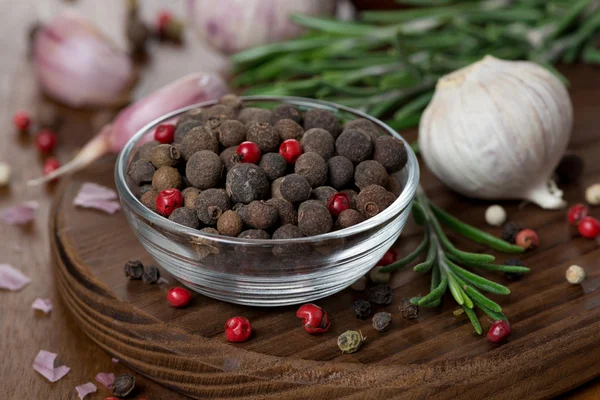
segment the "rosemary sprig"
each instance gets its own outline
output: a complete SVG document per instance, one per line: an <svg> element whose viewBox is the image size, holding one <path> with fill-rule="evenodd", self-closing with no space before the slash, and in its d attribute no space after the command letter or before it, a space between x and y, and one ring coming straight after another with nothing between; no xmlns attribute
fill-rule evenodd
<svg viewBox="0 0 600 400"><path fill-rule="evenodd" d="M422 273L431 272L431 290L426 296L411 298L411 303L424 307L437 307L445 293L449 290L455 301L462 306L477 333L482 335L482 329L474 309L478 308L494 320L507 319L499 305L485 296L482 292L504 295L511 293L507 287L478 275L468 269L483 269L493 271L527 273L529 268L518 266L511 266L492 264L494 256L486 254L478 254L461 251L452 244L442 229L443 224L465 237L499 251L510 253L523 253L524 249L500 239L463 222L434 205L426 196L423 190L419 187L413 206L413 216L419 225L424 227L423 239L416 249L404 258L382 268L382 272L394 272L412 263L421 255L426 254L425 259L414 267L415 271Z"/></svg>

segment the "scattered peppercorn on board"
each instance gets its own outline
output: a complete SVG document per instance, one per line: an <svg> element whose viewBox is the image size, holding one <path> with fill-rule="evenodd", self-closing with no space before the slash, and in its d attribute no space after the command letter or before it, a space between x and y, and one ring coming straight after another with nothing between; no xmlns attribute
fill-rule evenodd
<svg viewBox="0 0 600 400"><path fill-rule="evenodd" d="M51 246L59 291L81 329L113 357L157 382L194 398L228 399L385 398L473 398L542 399L562 393L600 375L600 271L598 242L579 237L566 221L566 212L545 212L532 205L520 211L517 203L504 203L511 219L536 230L540 237L540 248L519 258L533 271L515 283L490 274L513 291L509 296L489 296L502 306L512 325L512 333L504 344L494 344L475 334L467 316L452 313L458 308L448 295L438 309L421 309L417 319L402 318L402 299L427 293L430 279L407 268L392 277L393 299L390 305L372 305L373 313L389 312L393 320L385 333L373 329L371 318L357 320L351 308L353 302L368 295L348 289L315 303L328 312L332 327L320 336L306 333L294 307L267 309L228 304L193 293L191 304L181 309L171 308L166 300L168 290L178 283L161 268L161 276L170 282L152 285L126 279L122 268L126 261L139 259L147 265L152 263L120 213L112 216L72 207L72 200L83 182L90 181L112 187L112 160L106 160L62 183L51 216ZM499 236L501 229L486 227L483 216L489 203L465 199L444 188L427 170L422 171L422 185L435 203L464 220ZM587 172L580 184L565 188L568 203L579 202L587 184L600 180L600 164L592 162L600 152L600 140L577 150L587 163ZM226 320L241 315L252 322L253 336L245 343L228 343L223 332ZM357 352L343 355L338 346L338 336L348 330L358 331L366 338ZM395 247L401 257L411 251L419 242L423 233L409 224ZM565 271L572 263L584 266L589 277L582 285L572 286L565 280ZM484 251L484 247L451 236L465 251ZM481 325L486 332L492 322L480 314ZM495 253L500 263L511 256Z"/></svg>

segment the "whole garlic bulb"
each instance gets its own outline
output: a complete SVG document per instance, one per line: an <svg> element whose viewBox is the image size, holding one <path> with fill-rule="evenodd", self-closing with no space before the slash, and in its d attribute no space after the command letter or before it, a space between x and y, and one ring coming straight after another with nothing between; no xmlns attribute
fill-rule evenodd
<svg viewBox="0 0 600 400"><path fill-rule="evenodd" d="M551 177L569 142L573 119L573 109L567 90L559 80L545 69L535 63L523 61L503 61L487 55L483 60L443 77L438 81L434 97L421 118L419 130L419 145L425 161L430 170L444 183L461 194L475 198L490 199L527 199L545 209L553 209L566 206L561 193L551 181Z"/></svg>

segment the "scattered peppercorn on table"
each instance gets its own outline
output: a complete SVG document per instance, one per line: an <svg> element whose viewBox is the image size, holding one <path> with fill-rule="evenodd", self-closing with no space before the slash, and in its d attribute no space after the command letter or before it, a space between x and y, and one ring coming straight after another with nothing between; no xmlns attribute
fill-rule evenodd
<svg viewBox="0 0 600 400"><path fill-rule="evenodd" d="M74 387L93 380L98 371L135 374L137 390L133 399L185 399L181 392L197 398L361 398L384 397L415 398L549 398L584 384L600 374L600 337L600 275L598 242L581 238L566 221L566 212L544 212L531 205L519 211L518 203L502 202L510 217L539 233L540 248L518 258L533 271L516 282L494 276L513 291L510 296L495 298L510 316L512 333L504 344L492 344L474 333L467 316L452 314L458 308L448 297L439 309L421 309L418 314L402 299L428 293L429 279L407 268L393 276L391 305L387 291L371 294L383 304L370 304L376 320L357 318L351 305L367 295L349 290L315 303L328 313L326 332L311 336L306 321L295 316L298 306L268 310L231 305L194 294L186 308L172 308L166 300L168 291L178 283L161 269L161 276L170 283L147 285L141 280L128 281L122 272L125 261L139 259L148 265L152 263L131 232L121 213L111 216L72 207L72 199L84 180L111 186L113 158L107 158L58 187L28 188L21 183L27 178L38 176L43 165L23 138L6 130L1 155L12 167L12 186L2 191L0 207L36 198L41 204L35 223L27 229L2 226L4 261L17 265L34 281L21 292L0 293L0 352L5 358L0 369L0 391L16 398L74 398ZM600 71L585 67L562 69L572 81L577 135L598 134L597 100L600 96ZM467 200L447 190L424 169L422 183L434 203L462 219L499 236L503 230L485 225L484 213L490 203ZM14 84L0 87L6 103L32 110L41 101L32 95L29 72L21 73L26 60L21 55L6 60L9 67L2 72ZM80 132L91 132L91 113L71 113L63 109L65 122L59 131L58 157L65 160L88 138ZM600 169L595 161L600 151L600 136L574 148L588 163L581 184L565 187L568 204L583 201L587 186L600 181ZM59 361L72 369L60 382L49 383L30 368L40 348L59 353ZM225 322L239 315L252 323L252 335L246 343L226 343ZM122 9L119 1L100 7L85 1L80 5L109 25L120 21L110 9ZM421 234L415 227L407 227L396 250L401 258L418 244ZM29 305L37 296L54 299L54 310L47 316L34 315ZM146 80L173 75L170 65L161 64L171 50L152 53L158 66ZM33 21L34 14L17 14L3 27L5 36ZM582 284L572 285L564 278L570 265L584 266L587 277ZM577 400L593 399L600 388L594 381L566 397ZM110 393L102 388L85 398L91 400L107 398ZM483 247L456 240L465 250L482 251ZM5 127L11 126L12 108L2 112ZM192 190L181 193L185 200L199 195ZM303 318L313 317L318 310L308 309ZM221 229L237 230L233 220ZM481 318L486 331L493 323ZM589 211L597 217L600 211L597 206ZM45 221L49 220L52 227L48 236ZM515 257L497 254L500 261ZM203 57L189 56L197 64ZM54 266L49 263L48 246ZM21 53L25 47L13 45ZM167 137L178 132L162 132Z"/></svg>

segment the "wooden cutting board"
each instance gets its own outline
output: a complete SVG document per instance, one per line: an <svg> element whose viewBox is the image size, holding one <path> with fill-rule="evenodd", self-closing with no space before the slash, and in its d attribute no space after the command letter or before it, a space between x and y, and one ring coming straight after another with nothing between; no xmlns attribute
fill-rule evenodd
<svg viewBox="0 0 600 400"><path fill-rule="evenodd" d="M389 332L381 334L372 329L370 320L362 321L355 318L350 308L351 303L365 294L348 289L317 302L331 314L332 328L325 334L316 337L305 333L295 315L295 307L262 309L230 304L197 295L187 309L172 309L166 302L167 289L177 283L170 275L163 274L170 284L146 285L139 281L128 281L123 275L123 263L132 259L153 262L134 236L121 213L110 216L96 211L72 207L72 201L82 182L91 181L112 187L112 158L108 158L63 183L55 200L50 230L52 251L59 291L81 327L99 346L137 371L170 388L195 398L228 399L368 399L372 398L441 399L469 398L520 399L548 398L566 391L600 375L600 248L597 241L579 238L566 222L564 211L550 212L531 206L519 210L518 203L506 203L510 218L538 231L541 241L540 250L522 256L522 260L533 272L518 282L509 282L501 275L490 275L493 279L509 286L512 292L509 296L492 296L503 308L514 328L507 344L495 345L476 335L466 316L453 316L456 305L448 295L439 309L423 309L416 320L403 320L398 307L402 298L427 293L429 277L415 273L409 268L395 275L392 282L395 297L391 305L374 309L393 313L393 322ZM424 170L423 183L433 201L461 218L483 228L483 211L489 204L462 198L446 189ZM228 344L223 335L225 320L240 314L251 320L256 334L248 343ZM367 338L363 348L355 354L342 355L336 344L337 336L348 329L360 330ZM600 180L600 165L591 163L600 152L600 141L578 152L588 161L587 183ZM395 247L404 255L418 243L422 234L416 226L409 225ZM572 286L565 281L564 272L571 263L585 266L589 276L584 285ZM570 202L581 199L582 185L567 187L566 196ZM457 245L465 250L484 251L483 247L452 236ZM482 325L485 331L492 322L481 314ZM500 230L488 228L489 232L500 235ZM498 253L499 262L509 258Z"/></svg>

